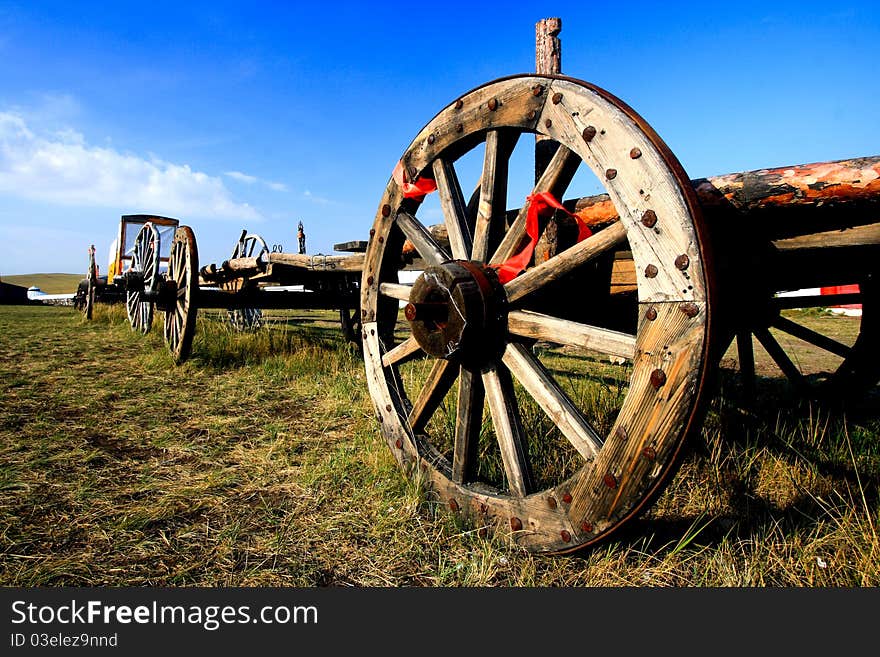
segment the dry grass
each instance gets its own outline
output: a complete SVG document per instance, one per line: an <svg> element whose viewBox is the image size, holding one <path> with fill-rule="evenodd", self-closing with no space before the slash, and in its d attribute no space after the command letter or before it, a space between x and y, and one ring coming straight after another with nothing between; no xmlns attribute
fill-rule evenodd
<svg viewBox="0 0 880 657"><path fill-rule="evenodd" d="M533 556L507 544L502 537L481 538L444 509L427 501L418 484L403 479L376 430L358 353L343 342L335 325L320 314L276 317L265 331L236 335L208 316L202 318L191 361L173 368L157 329L144 338L129 331L122 308L98 307L95 320L87 324L70 308L0 306L0 582L5 585L418 586L880 586L880 544L878 540L880 448L876 393L859 410L822 409L796 401L772 380L762 380L760 402L745 412L734 401L733 383L724 375L700 434L694 437L681 469L649 514L601 547L569 557Z"/></svg>

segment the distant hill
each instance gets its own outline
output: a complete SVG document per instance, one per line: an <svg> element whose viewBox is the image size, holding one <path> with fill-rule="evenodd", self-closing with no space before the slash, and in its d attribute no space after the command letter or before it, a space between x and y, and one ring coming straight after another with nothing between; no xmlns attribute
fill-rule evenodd
<svg viewBox="0 0 880 657"><path fill-rule="evenodd" d="M47 294L66 294L75 293L79 282L86 274L54 273L37 273L35 274L13 275L0 275L2 282L27 288L35 285Z"/></svg>

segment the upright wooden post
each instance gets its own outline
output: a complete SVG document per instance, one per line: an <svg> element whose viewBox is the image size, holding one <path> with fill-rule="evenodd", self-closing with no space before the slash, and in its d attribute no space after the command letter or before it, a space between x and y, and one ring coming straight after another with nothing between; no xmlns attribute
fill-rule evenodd
<svg viewBox="0 0 880 657"><path fill-rule="evenodd" d="M536 24L536 73L554 75L561 74L561 43L558 36L562 28L561 18L554 17L540 20ZM535 153L535 183L540 178L550 161L558 146L555 142L545 137L537 135Z"/></svg>

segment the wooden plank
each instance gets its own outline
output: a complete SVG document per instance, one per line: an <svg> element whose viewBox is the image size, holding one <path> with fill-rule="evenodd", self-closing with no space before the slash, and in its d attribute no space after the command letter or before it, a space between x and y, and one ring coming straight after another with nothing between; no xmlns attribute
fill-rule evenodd
<svg viewBox="0 0 880 657"><path fill-rule="evenodd" d="M526 441L521 422L513 386L509 373L502 365L492 364L482 371L482 376L485 392L501 454L507 480L512 494L523 497L529 494L534 488L534 480L527 454Z"/></svg>
<svg viewBox="0 0 880 657"><path fill-rule="evenodd" d="M856 226L809 234L772 241L772 244L778 249L784 251L800 249L823 249L880 244L880 223L867 224L869 225Z"/></svg>
<svg viewBox="0 0 880 657"><path fill-rule="evenodd" d="M473 236L467 222L467 210L459 182L453 164L444 158L438 157L433 163L433 169L441 206L443 212L453 258L469 261L472 248Z"/></svg>
<svg viewBox="0 0 880 657"><path fill-rule="evenodd" d="M441 403L458 375L458 367L452 365L450 361L443 359L437 359L434 364L426 380L418 397L414 402L408 418L413 433L423 432L430 419Z"/></svg>
<svg viewBox="0 0 880 657"><path fill-rule="evenodd" d="M568 396L557 384L537 358L522 344L512 342L507 345L503 358L504 363L515 377L585 460L591 461L600 450L603 441Z"/></svg>
<svg viewBox="0 0 880 657"><path fill-rule="evenodd" d="M539 180L533 188L532 193L549 192L556 198L561 198L575 174L580 161L579 155L565 147L559 147ZM521 244L526 235L526 220L528 205L524 204L490 261L491 265L502 263L518 252Z"/></svg>
<svg viewBox="0 0 880 657"><path fill-rule="evenodd" d="M846 359L851 353L852 349L848 346L797 323L792 321L785 317L779 316L772 322L772 326L798 338L841 357Z"/></svg>
<svg viewBox="0 0 880 657"><path fill-rule="evenodd" d="M482 417L485 394L480 373L462 366L460 370L452 467L452 478L454 482L461 484L473 479L476 468L480 434L482 426Z"/></svg>
<svg viewBox="0 0 880 657"><path fill-rule="evenodd" d="M583 348L618 357L633 359L635 351L636 336L621 332L562 319L531 311L514 310L508 313L508 331L513 335L531 338L557 344Z"/></svg>
<svg viewBox="0 0 880 657"><path fill-rule="evenodd" d="M480 184L478 208L472 254L472 260L486 262L496 233L501 234L506 213L509 161L519 134L502 133L498 130L491 130L487 134L482 173Z"/></svg>
<svg viewBox="0 0 880 657"><path fill-rule="evenodd" d="M379 290L380 294L402 301L409 301L409 297L412 289L412 285L389 283L380 283Z"/></svg>
<svg viewBox="0 0 880 657"><path fill-rule="evenodd" d="M382 362L383 366L388 367L395 364L399 364L413 355L421 351L421 349L414 337L411 336L382 356Z"/></svg>
<svg viewBox="0 0 880 657"><path fill-rule="evenodd" d="M626 240L626 229L622 223L616 223L576 244L547 261L528 270L504 286L508 301L512 303L526 295L563 276Z"/></svg>
<svg viewBox="0 0 880 657"><path fill-rule="evenodd" d="M407 212L400 211L397 216L397 224L424 260L430 265L438 265L450 260L449 256L436 242L424 226L413 216Z"/></svg>

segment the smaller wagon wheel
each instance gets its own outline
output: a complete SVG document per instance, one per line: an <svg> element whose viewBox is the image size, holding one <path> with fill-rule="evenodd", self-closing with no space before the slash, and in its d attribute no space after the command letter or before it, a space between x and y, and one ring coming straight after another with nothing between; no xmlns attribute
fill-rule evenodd
<svg viewBox="0 0 880 657"><path fill-rule="evenodd" d="M138 275L138 281L136 289L126 289L126 309L132 330L145 334L149 332L152 325L154 310L154 303L146 298L146 293L155 293L160 282L159 269L161 245L159 232L151 222L147 222L140 230L134 242L131 265L128 271Z"/></svg>
<svg viewBox="0 0 880 657"><path fill-rule="evenodd" d="M188 359L195 330L198 292L198 254L196 242L192 229L187 226L180 226L176 231L171 246L167 278L172 293L173 301L165 312L164 335L175 363L180 363Z"/></svg>
<svg viewBox="0 0 880 657"><path fill-rule="evenodd" d="M880 331L880 286L875 275L858 282L858 291L847 294L843 301L848 304L861 304L862 311L858 333L854 340L843 341L820 328L812 328L804 324L802 318L789 316L787 311L829 307L831 297L824 295L790 296L775 296L768 301L766 312L750 325L738 328L735 335L739 365L745 395L752 398L755 393L755 362L753 338L767 353L778 368L801 396L812 399L841 400L861 395L880 380L880 352L871 341ZM820 370L806 362L810 355L821 364Z"/></svg>
<svg viewBox="0 0 880 657"><path fill-rule="evenodd" d="M260 235L243 232L234 249L231 258L254 257L258 260L267 261L270 250L267 243ZM257 330L263 326L264 321L262 309L251 307L227 309L227 318L229 323L235 330L242 331Z"/></svg>

